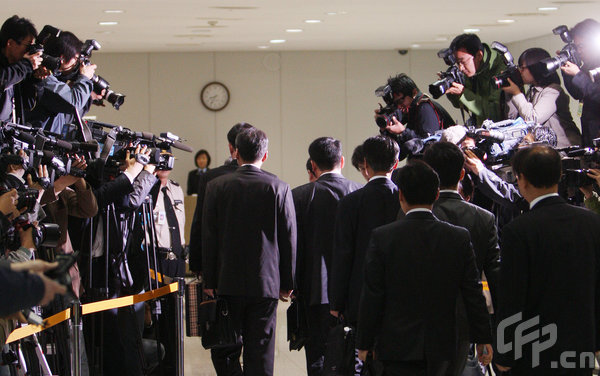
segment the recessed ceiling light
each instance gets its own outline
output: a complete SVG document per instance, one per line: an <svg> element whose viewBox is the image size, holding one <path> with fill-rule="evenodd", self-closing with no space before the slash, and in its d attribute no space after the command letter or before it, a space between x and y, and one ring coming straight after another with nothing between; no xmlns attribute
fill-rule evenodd
<svg viewBox="0 0 600 376"><path fill-rule="evenodd" d="M262 49L267 49L270 47L265 45L259 45L261 46L257 46L257 48Z"/></svg>
<svg viewBox="0 0 600 376"><path fill-rule="evenodd" d="M102 22L98 22L98 24L104 26L109 26L116 25L119 23L115 21L100 21Z"/></svg>
<svg viewBox="0 0 600 376"><path fill-rule="evenodd" d="M308 19L303 22L307 23L312 24L318 23L320 23L323 21L316 19Z"/></svg>
<svg viewBox="0 0 600 376"><path fill-rule="evenodd" d="M496 21L499 23L506 24L514 23L516 21L512 19L500 19Z"/></svg>
<svg viewBox="0 0 600 376"><path fill-rule="evenodd" d="M541 7L537 9L539 10L537 11L555 11L559 9L556 7Z"/></svg>
<svg viewBox="0 0 600 376"><path fill-rule="evenodd" d="M330 16L334 16L339 14L336 12L327 12L326 15Z"/></svg>
<svg viewBox="0 0 600 376"><path fill-rule="evenodd" d="M476 28L466 28L462 31L465 33L475 33L480 31L480 29Z"/></svg>
<svg viewBox="0 0 600 376"><path fill-rule="evenodd" d="M418 48L422 46L419 44L412 44L411 47L414 48Z"/></svg>
<svg viewBox="0 0 600 376"><path fill-rule="evenodd" d="M274 40L270 40L270 43L275 44L279 44L284 43L287 41L283 39L272 39Z"/></svg>
<svg viewBox="0 0 600 376"><path fill-rule="evenodd" d="M125 12L122 10L115 9L113 10L104 10L104 13L111 14L120 14Z"/></svg>
<svg viewBox="0 0 600 376"><path fill-rule="evenodd" d="M286 32L291 33L298 33L303 32L303 29L286 29Z"/></svg>

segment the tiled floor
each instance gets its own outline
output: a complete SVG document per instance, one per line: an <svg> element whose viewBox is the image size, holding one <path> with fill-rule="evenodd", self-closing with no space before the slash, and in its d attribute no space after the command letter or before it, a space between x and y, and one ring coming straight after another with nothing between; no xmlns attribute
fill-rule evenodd
<svg viewBox="0 0 600 376"><path fill-rule="evenodd" d="M306 370L304 350L298 351L290 352L288 347L287 336L286 311L290 304L280 302L278 306L277 321L275 360L275 375L296 376L306 375ZM211 376L216 375L210 357L210 351L204 349L201 344L201 339L197 337L186 337L184 345L185 347L185 376Z"/></svg>

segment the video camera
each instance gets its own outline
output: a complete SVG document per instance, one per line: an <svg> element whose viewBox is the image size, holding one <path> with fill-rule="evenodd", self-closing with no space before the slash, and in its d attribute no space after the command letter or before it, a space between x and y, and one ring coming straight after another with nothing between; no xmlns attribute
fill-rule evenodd
<svg viewBox="0 0 600 376"><path fill-rule="evenodd" d="M587 175L591 167L592 168L598 168L600 165L600 138L593 139L594 148L581 148L576 146L560 149L558 150L567 155L562 158L562 163L563 175L561 183L569 187L577 188L594 184L596 181Z"/></svg>
<svg viewBox="0 0 600 376"><path fill-rule="evenodd" d="M379 128L384 129L392 122L392 117L395 116L398 121L402 121L402 113L393 97L391 86L389 84L378 87L375 91L375 95L382 98L386 104L385 108L379 103L380 108L378 114L375 119L376 123Z"/></svg>
<svg viewBox="0 0 600 376"><path fill-rule="evenodd" d="M545 70L545 75L547 76L558 69L568 61L569 61L578 66L582 65L581 59L578 53L571 34L567 26L565 25L561 25L552 30L554 35L560 35L562 41L566 44L559 53L558 56L545 59L541 61Z"/></svg>
<svg viewBox="0 0 600 376"><path fill-rule="evenodd" d="M499 42L494 41L490 47L499 52L503 57L504 61L507 65L507 69L496 76L492 78L492 84L498 89L510 86L508 79L512 80L517 86L522 86L522 78L517 65L515 65L513 56L509 51L507 47Z"/></svg>
<svg viewBox="0 0 600 376"><path fill-rule="evenodd" d="M438 51L437 56L445 61L444 62L450 67L444 72L440 72L440 80L437 81L429 85L429 91L435 100L437 99L447 92L454 82L464 85L465 81L465 77L456 64L456 59L454 56L453 51L449 48Z"/></svg>

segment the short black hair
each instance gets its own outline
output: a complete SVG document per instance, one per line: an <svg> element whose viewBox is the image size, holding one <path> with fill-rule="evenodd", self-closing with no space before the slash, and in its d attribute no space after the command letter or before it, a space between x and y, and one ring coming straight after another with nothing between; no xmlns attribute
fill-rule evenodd
<svg viewBox="0 0 600 376"><path fill-rule="evenodd" d="M235 141L237 152L243 161L248 162L255 162L262 158L267 151L268 147L268 138L264 132L256 128L253 127L238 133Z"/></svg>
<svg viewBox="0 0 600 376"><path fill-rule="evenodd" d="M588 18L576 24L570 31L572 37L577 37L586 39L591 38L596 38L600 33L600 23L594 19Z"/></svg>
<svg viewBox="0 0 600 376"><path fill-rule="evenodd" d="M354 167L358 170L359 170L359 164L364 163L364 157L363 148L362 144L357 146L354 150L351 158L351 162Z"/></svg>
<svg viewBox="0 0 600 376"><path fill-rule="evenodd" d="M437 197L439 188L439 179L437 174L431 167L421 160L410 160L407 165L400 169L397 180L399 189L407 203L411 205L430 205L434 203Z"/></svg>
<svg viewBox="0 0 600 376"><path fill-rule="evenodd" d="M367 139L363 144L362 147L366 163L376 172L387 172L392 170L398 159L399 151L399 147L396 141L387 136L379 135Z"/></svg>
<svg viewBox="0 0 600 376"><path fill-rule="evenodd" d="M387 82L391 89L392 93L399 94L401 93L405 96L412 96L415 89L419 91L418 87L412 79L404 73L401 73L393 77L390 77Z"/></svg>
<svg viewBox="0 0 600 376"><path fill-rule="evenodd" d="M5 48L7 43L10 38L20 43L24 39L29 36L37 37L37 32L35 27L31 21L27 19L18 17L17 15L14 15L5 21L0 29L0 48Z"/></svg>
<svg viewBox="0 0 600 376"><path fill-rule="evenodd" d="M236 139L238 134L243 130L254 128L251 124L245 122L241 122L236 124L231 128L227 134L227 139L229 143L230 144L234 147L236 147Z"/></svg>
<svg viewBox="0 0 600 376"><path fill-rule="evenodd" d="M514 173L517 178L521 173L535 188L549 188L558 184L561 178L562 171L561 164L561 158L558 152L551 147L542 145L536 145L519 150L514 157L512 162L512 166Z"/></svg>
<svg viewBox="0 0 600 376"><path fill-rule="evenodd" d="M207 159L207 166L205 167L209 167L211 162L211 158L210 155L207 150L203 149L200 149L196 154L194 158L194 161L197 167L199 167L196 162L199 156L202 155L206 155Z"/></svg>
<svg viewBox="0 0 600 376"><path fill-rule="evenodd" d="M475 56L479 51L483 51L483 45L479 37L475 34L466 33L456 36L450 44L450 48L454 54L459 49L465 49L470 55Z"/></svg>
<svg viewBox="0 0 600 376"><path fill-rule="evenodd" d="M77 56L82 50L83 44L73 33L66 31L62 31L58 37L53 37L48 40L44 45L44 50L48 55L56 57L63 57L66 62Z"/></svg>
<svg viewBox="0 0 600 376"><path fill-rule="evenodd" d="M316 139L309 145L308 152L311 160L317 165L320 170L328 171L333 169L340 164L342 156L342 146L340 141L330 137L321 137Z"/></svg>
<svg viewBox="0 0 600 376"><path fill-rule="evenodd" d="M526 66L529 70L534 79L536 84L540 86L545 87L553 83L561 85L560 79L556 71L546 76L547 70L542 62L545 59L551 57L551 56L545 49L535 47L537 48L530 48L524 51L520 56L518 62L519 66Z"/></svg>
<svg viewBox="0 0 600 376"><path fill-rule="evenodd" d="M423 161L433 168L438 175L440 182L440 186L443 188L453 187L457 185L460 179L460 176L463 169L465 159L463 153L457 145L449 142L438 142L429 146L426 150L423 157Z"/></svg>

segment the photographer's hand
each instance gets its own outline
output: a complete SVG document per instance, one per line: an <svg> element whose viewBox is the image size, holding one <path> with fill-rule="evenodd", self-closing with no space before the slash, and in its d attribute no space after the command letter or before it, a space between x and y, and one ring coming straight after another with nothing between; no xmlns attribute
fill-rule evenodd
<svg viewBox="0 0 600 376"><path fill-rule="evenodd" d="M43 306L51 302L56 294L64 295L67 291L66 287L53 280L50 279L42 274L39 275L43 282L45 287L44 291L44 295L42 299L38 304Z"/></svg>
<svg viewBox="0 0 600 376"><path fill-rule="evenodd" d="M127 151L126 156L126 171L134 177L135 177L144 169L144 165L136 160L135 155L140 154L144 154L149 157L151 151L147 149L147 146L143 146L138 145L135 150L134 156L131 156L129 151Z"/></svg>
<svg viewBox="0 0 600 376"><path fill-rule="evenodd" d="M453 82L451 87L447 90L446 94L461 95L464 91L464 85L460 84L456 82Z"/></svg>
<svg viewBox="0 0 600 376"><path fill-rule="evenodd" d="M23 58L27 60L31 63L33 70L36 70L41 64L43 60L42 56L42 52L37 52L33 54L25 53L23 57Z"/></svg>
<svg viewBox="0 0 600 376"><path fill-rule="evenodd" d="M44 80L45 79L51 75L51 73L46 67L42 66L41 66L33 72L33 76L38 79L40 80Z"/></svg>
<svg viewBox="0 0 600 376"><path fill-rule="evenodd" d="M10 219L17 217L20 214L16 206L18 199L18 193L15 188L3 194L0 197L0 212Z"/></svg>
<svg viewBox="0 0 600 376"><path fill-rule="evenodd" d="M473 152L469 150L465 150L464 152L465 156L465 162L464 167L468 170L479 176L481 170L485 169L485 167L483 163Z"/></svg>
<svg viewBox="0 0 600 376"><path fill-rule="evenodd" d="M79 70L80 74L86 77L91 80L94 76L97 65L93 64L85 65L87 64L81 64Z"/></svg>
<svg viewBox="0 0 600 376"><path fill-rule="evenodd" d="M600 187L600 169L590 169L587 175L591 178L596 180L596 182Z"/></svg>
<svg viewBox="0 0 600 376"><path fill-rule="evenodd" d="M42 273L49 270L56 268L59 264L56 262L51 263L41 260L33 260L29 261L14 263L10 263L10 269L17 272L28 271L34 273Z"/></svg>
<svg viewBox="0 0 600 376"><path fill-rule="evenodd" d="M386 126L386 130L390 132L395 134L399 134L403 133L406 129L406 126L400 122L399 122L395 116L392 117L392 122Z"/></svg>
<svg viewBox="0 0 600 376"><path fill-rule="evenodd" d="M515 96L521 93L521 91L519 87L509 78L507 78L507 82L508 81L510 85L506 87L502 87L502 90L507 93L513 96Z"/></svg>
<svg viewBox="0 0 600 376"><path fill-rule="evenodd" d="M569 61L567 61L561 68L562 72L570 76L574 76L580 72L580 68L575 64Z"/></svg>

